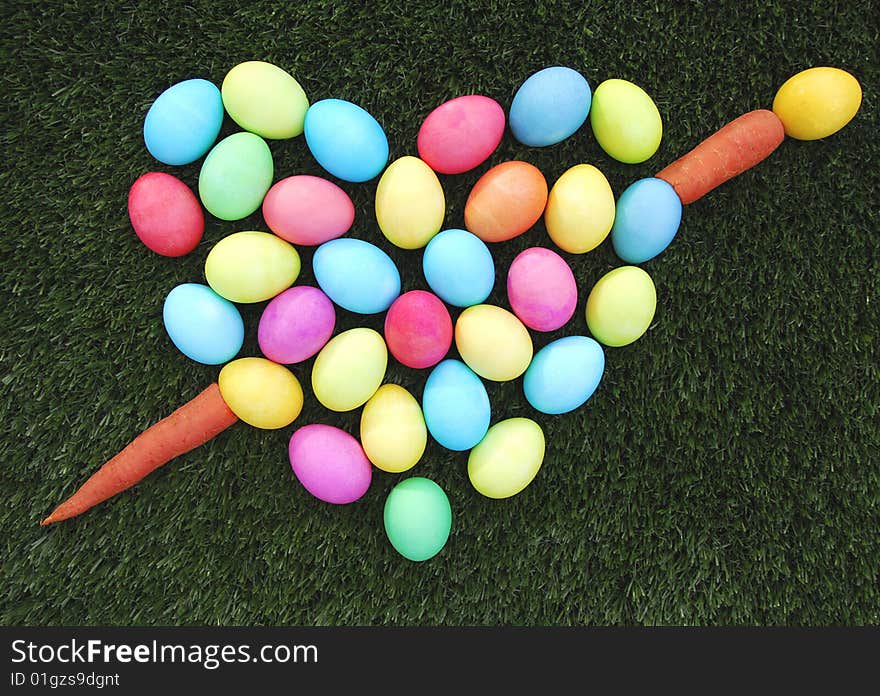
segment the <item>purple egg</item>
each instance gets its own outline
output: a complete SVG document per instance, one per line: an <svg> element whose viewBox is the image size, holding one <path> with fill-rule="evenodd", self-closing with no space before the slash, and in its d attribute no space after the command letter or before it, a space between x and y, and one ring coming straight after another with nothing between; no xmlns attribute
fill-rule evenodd
<svg viewBox="0 0 880 696"><path fill-rule="evenodd" d="M288 289L276 296L264 309L258 328L258 343L263 354L272 361L283 364L290 364L303 361L315 355L329 341L335 326L335 312L332 301L318 288L307 286L296 286Z"/></svg>
<svg viewBox="0 0 880 696"><path fill-rule="evenodd" d="M289 446L289 457L294 473L305 488L313 495L323 501L335 504L344 504L356 501L364 495L370 486L372 475L372 466L358 440L346 432L336 427L319 424L312 424L300 428L293 433Z"/></svg>
<svg viewBox="0 0 880 696"><path fill-rule="evenodd" d="M577 290L575 278L568 264L556 252L540 247L533 247L523 251L514 259L508 272L507 289L511 307L518 318L527 326L535 330L544 332L556 330L566 324L573 315L577 304Z"/></svg>

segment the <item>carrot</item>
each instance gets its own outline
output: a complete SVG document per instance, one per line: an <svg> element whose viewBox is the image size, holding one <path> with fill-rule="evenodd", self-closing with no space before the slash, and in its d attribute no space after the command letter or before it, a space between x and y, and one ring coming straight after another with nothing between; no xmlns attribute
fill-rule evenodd
<svg viewBox="0 0 880 696"><path fill-rule="evenodd" d="M779 118L770 110L756 110L747 113L730 122L686 154L656 174L657 178L663 179L672 185L684 205L692 203L716 187L762 161L780 145L784 138L784 127Z"/></svg>
<svg viewBox="0 0 880 696"><path fill-rule="evenodd" d="M90 477L72 496L60 505L40 524L44 526L79 515L92 507L137 483L153 471L177 456L185 453L206 442L239 420L222 399L218 384L214 383L170 415L147 429Z"/></svg>

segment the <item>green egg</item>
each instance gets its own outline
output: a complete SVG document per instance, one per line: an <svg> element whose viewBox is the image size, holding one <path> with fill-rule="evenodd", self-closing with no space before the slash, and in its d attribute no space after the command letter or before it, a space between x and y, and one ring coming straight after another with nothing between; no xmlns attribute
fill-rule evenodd
<svg viewBox="0 0 880 696"><path fill-rule="evenodd" d="M231 135L219 142L208 154L202 166L198 181L199 195L204 206L215 217L225 220L240 220L255 212L260 206L272 183L274 172L273 159L268 146L262 138L249 132L239 132Z"/></svg>
<svg viewBox="0 0 880 696"><path fill-rule="evenodd" d="M641 87L622 79L609 79L600 84L594 92L590 114L590 121L595 138L605 152L618 161L631 164L641 163L653 156L659 147L662 136L662 119L654 101Z"/></svg>
<svg viewBox="0 0 880 696"><path fill-rule="evenodd" d="M452 515L448 498L442 488L431 480L421 477L413 477L403 481L393 488L389 494L384 507L384 522L386 533L393 547L404 557L413 561L423 561L431 558L441 551L447 542L451 529Z"/></svg>

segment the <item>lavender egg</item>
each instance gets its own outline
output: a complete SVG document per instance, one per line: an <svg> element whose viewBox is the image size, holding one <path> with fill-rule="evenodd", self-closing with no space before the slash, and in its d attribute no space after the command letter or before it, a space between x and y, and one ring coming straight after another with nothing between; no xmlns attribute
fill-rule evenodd
<svg viewBox="0 0 880 696"><path fill-rule="evenodd" d="M272 361L283 364L289 364L301 362L317 354L330 338L334 330L336 317L333 302L318 288L307 286L297 286L288 289L276 296L264 309L258 328L258 343L263 354Z"/></svg>

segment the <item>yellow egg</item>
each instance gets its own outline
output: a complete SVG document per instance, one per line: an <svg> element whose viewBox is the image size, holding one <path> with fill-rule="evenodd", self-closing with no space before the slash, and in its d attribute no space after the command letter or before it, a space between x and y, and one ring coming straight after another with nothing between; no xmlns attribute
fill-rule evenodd
<svg viewBox="0 0 880 696"><path fill-rule="evenodd" d="M862 92L859 82L848 72L834 67L817 67L805 70L793 76L782 85L775 96L772 109L782 122L787 135L800 140L815 140L829 136L843 128L856 114L861 104Z"/></svg>
<svg viewBox="0 0 880 696"><path fill-rule="evenodd" d="M533 356L533 344L528 330L514 314L500 307L483 304L469 307L460 314L455 326L455 343L463 361L478 375L492 381L506 381L515 379L525 372Z"/></svg>
<svg viewBox="0 0 880 696"><path fill-rule="evenodd" d="M654 101L641 87L623 79L610 79L601 83L594 92L590 112L590 121L596 140L605 152L618 161L633 164L642 162L653 156L659 147L662 136L662 120Z"/></svg>
<svg viewBox="0 0 880 696"><path fill-rule="evenodd" d="M260 61L249 61L235 65L224 78L221 89L223 103L230 117L244 129L268 139L286 139L299 135L303 130L305 115L309 105L308 100L301 86L292 76L276 65Z"/></svg>
<svg viewBox="0 0 880 696"><path fill-rule="evenodd" d="M318 401L330 410L340 412L353 410L367 402L376 392L384 377L387 365L387 351L383 337L372 329L360 327L343 332L329 341L318 354L312 369L312 387Z"/></svg>
<svg viewBox="0 0 880 696"><path fill-rule="evenodd" d="M613 270L603 276L594 286L588 298L586 309L586 317L589 328L595 339L607 346L618 347L634 342L647 331L654 316L656 305L656 292L652 279L643 269L633 266L624 266Z"/></svg>
<svg viewBox="0 0 880 696"><path fill-rule="evenodd" d="M587 252L597 247L609 234L615 220L615 201L613 192L604 174L593 165L579 163L562 174L551 189L544 215L546 228L553 242L564 251L578 254Z"/></svg>
<svg viewBox="0 0 880 696"><path fill-rule="evenodd" d="M287 368L264 358L250 357L235 360L225 365L219 374L218 383L222 398L239 419L255 427L265 429L277 429L287 426L297 418L303 406L303 392L298 380Z"/></svg>
<svg viewBox="0 0 880 696"><path fill-rule="evenodd" d="M389 241L400 248L415 249L423 247L440 231L445 213L445 199L442 187L436 175L430 167L420 159L412 156L404 156L392 163L384 172L378 184L375 199L376 216L381 231Z"/></svg>
<svg viewBox="0 0 880 696"><path fill-rule="evenodd" d="M545 449L545 439L541 427L529 418L512 418L500 422L491 427L482 441L472 449L468 461L468 474L473 487L484 496L497 499L510 497L522 491L535 477L543 461Z"/></svg>
<svg viewBox="0 0 880 696"><path fill-rule="evenodd" d="M412 395L404 388L393 384L385 384L368 400L361 415L360 430L361 443L367 456L376 467L387 472L398 473L411 469L419 460L424 452L427 441L427 429L420 405Z"/></svg>
<svg viewBox="0 0 880 696"><path fill-rule="evenodd" d="M244 303L261 302L272 298L293 284L300 272L300 257L292 245L273 234L257 231L246 231L232 234L219 241L210 251L205 262L205 274L208 284L216 293L233 302Z"/></svg>

